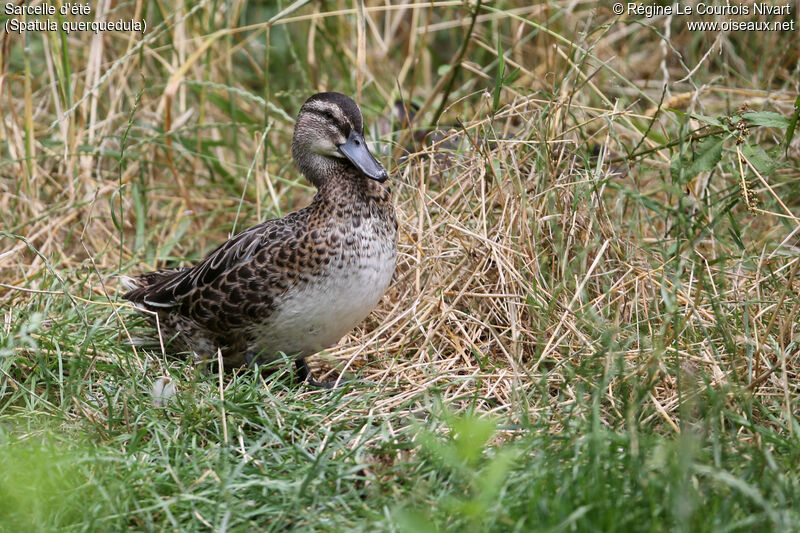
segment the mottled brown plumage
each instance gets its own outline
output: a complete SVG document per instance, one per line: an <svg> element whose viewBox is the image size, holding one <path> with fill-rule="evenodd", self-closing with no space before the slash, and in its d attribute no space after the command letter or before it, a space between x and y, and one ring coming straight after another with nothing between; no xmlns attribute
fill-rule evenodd
<svg viewBox="0 0 800 533"><path fill-rule="evenodd" d="M266 221L241 232L210 253L204 260L190 267L152 272L124 280L131 290L123 296L145 310L157 312L163 339L169 340L170 351L190 351L201 359L214 359L220 348L226 368L269 362L284 353L299 360L298 367L307 371L303 358L333 345L371 311L387 288L395 268L397 226L389 187L383 183L389 175L369 153L363 138L363 123L360 111L352 99L337 93L320 93L308 99L298 114L292 146L293 156L304 176L319 189L310 205L283 218Z"/></svg>

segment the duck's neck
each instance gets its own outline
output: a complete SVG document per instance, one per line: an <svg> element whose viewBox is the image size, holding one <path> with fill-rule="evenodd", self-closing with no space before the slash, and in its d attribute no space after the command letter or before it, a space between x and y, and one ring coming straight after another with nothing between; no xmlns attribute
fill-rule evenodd
<svg viewBox="0 0 800 533"><path fill-rule="evenodd" d="M388 185L366 177L347 163L335 161L336 165L332 165L325 174L305 175L316 186L318 191L315 197L315 201L320 202L324 201L338 203L344 202L368 204L391 204L391 191Z"/></svg>

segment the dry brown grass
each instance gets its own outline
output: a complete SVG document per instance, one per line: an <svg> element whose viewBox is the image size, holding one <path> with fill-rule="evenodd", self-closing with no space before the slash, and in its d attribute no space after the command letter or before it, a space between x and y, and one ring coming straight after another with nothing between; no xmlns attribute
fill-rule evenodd
<svg viewBox="0 0 800 533"><path fill-rule="evenodd" d="M709 115L731 113L743 105L790 115L797 90L797 51L786 34L761 35L760 50L786 50L758 61L746 48L756 37L698 36L668 25L669 45L654 32L666 26L607 25L614 20L600 4L490 5L479 13L464 61L456 61L471 17L460 1L387 6L370 2L361 15L348 3L311 4L267 22L236 24L203 2L190 11L139 13L141 3L121 5L112 17L151 18L147 34L36 34L26 55L17 36L3 35L0 50L0 208L3 213L0 241L0 299L6 335L14 331L15 309L52 306L43 298L69 299L82 316L102 317L120 341L134 313L117 300L116 273L144 271L165 260L196 259L235 229L302 207L312 194L289 162L291 117L304 97L321 88L360 94L369 124L388 112L395 98L414 96L431 115L448 93L443 120L453 122L459 149L446 156L436 145L394 167L394 187L401 223L400 258L396 283L365 324L317 362L334 377L357 371L362 378L392 386L397 392L373 406L376 412L388 412L427 389L456 405L476 399L480 409L518 417L520 410L549 419L557 429L563 407L580 402L582 386L607 390L602 408L609 422L627 417L618 405L638 398L642 419L678 431L679 398L694 398L707 388L728 392L732 400L751 393L790 417L797 402L799 288L798 140L789 145L782 168L762 181L748 176L760 206L750 211L736 196L747 162L702 173L682 190L670 181L669 164L681 121L668 108ZM502 91L500 112L491 113L498 37L507 53L506 68L520 68L520 78ZM782 141L774 130L760 128L749 135L752 143L769 148ZM585 383L584 368L602 368L603 383ZM121 357L92 349L80 355L65 343L66 356ZM745 238L742 250L731 236L732 227ZM448 58L461 69L436 71ZM239 13L246 4L232 2L227 13ZM741 76L731 75L730 64L740 65ZM266 36L275 50L263 51Z"/></svg>

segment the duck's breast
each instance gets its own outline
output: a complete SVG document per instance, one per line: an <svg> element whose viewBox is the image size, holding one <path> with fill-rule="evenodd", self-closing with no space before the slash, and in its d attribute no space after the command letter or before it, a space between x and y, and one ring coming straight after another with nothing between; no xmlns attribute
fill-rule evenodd
<svg viewBox="0 0 800 533"><path fill-rule="evenodd" d="M270 317L253 331L255 339L254 352L261 353L261 360L269 360L275 352L282 351L288 355L307 356L334 345L374 309L390 284L395 269L396 253L394 229L388 230L381 221L365 220L356 228L340 232L340 244L329 262L302 283L296 285L283 296Z"/></svg>

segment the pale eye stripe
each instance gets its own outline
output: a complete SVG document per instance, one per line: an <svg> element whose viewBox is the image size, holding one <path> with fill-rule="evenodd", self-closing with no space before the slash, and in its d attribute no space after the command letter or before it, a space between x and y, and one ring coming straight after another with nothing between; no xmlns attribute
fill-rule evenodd
<svg viewBox="0 0 800 533"><path fill-rule="evenodd" d="M323 102L313 102L309 104L306 104L308 109L321 114L327 112L331 113L338 118L344 118L341 109L337 106L327 104Z"/></svg>
<svg viewBox="0 0 800 533"><path fill-rule="evenodd" d="M331 121L339 130L346 134L350 131L353 127L350 121L341 111L338 107L326 106L328 105L316 105L308 106L307 111L312 114L316 115L326 121ZM326 114L330 114L334 117L332 121L331 118Z"/></svg>

